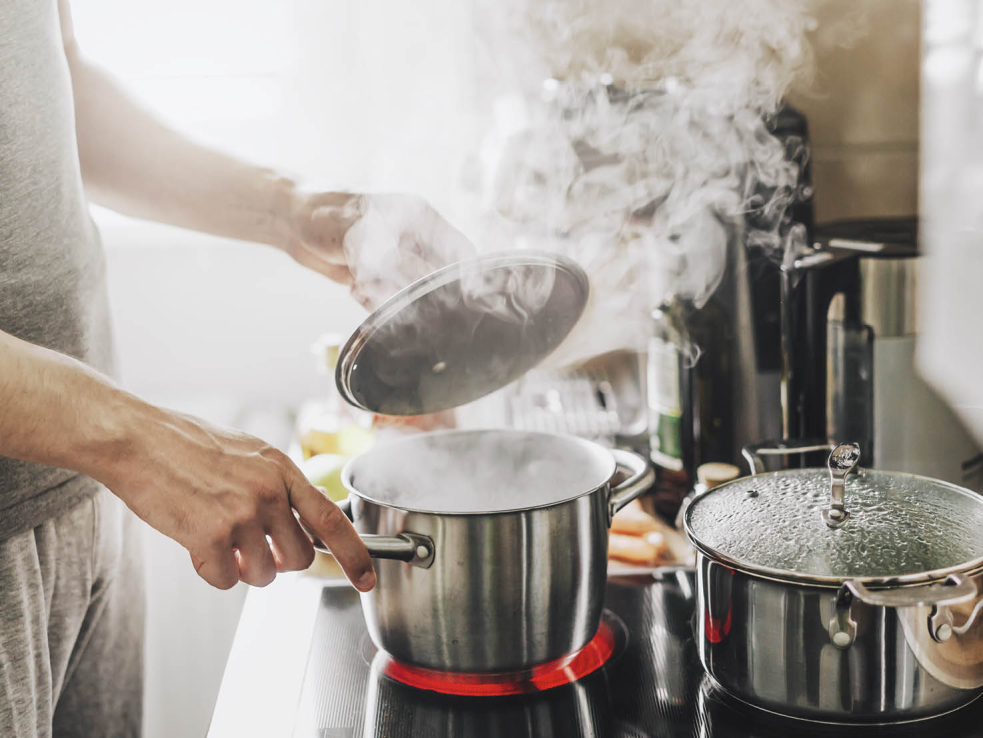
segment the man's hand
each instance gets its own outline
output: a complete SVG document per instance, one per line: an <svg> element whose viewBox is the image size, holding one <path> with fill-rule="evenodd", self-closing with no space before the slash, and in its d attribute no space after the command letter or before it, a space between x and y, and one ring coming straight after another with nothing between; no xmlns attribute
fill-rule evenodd
<svg viewBox="0 0 983 738"><path fill-rule="evenodd" d="M405 194L361 195L342 193L320 193L290 197L287 232L288 237L283 247L296 261L338 282L351 286L353 296L371 310L401 288L445 265L473 256L476 250L473 245L421 198Z"/></svg>
<svg viewBox="0 0 983 738"><path fill-rule="evenodd" d="M145 521L187 548L198 574L212 585L225 589L241 581L260 586L270 583L277 571L307 569L314 557L312 543L293 516L295 510L313 532L327 544L351 581L362 591L371 589L376 580L368 552L345 515L310 483L285 455L252 436L210 426L201 420L155 407L116 387L111 381L77 360L0 333L0 455L78 471L103 483Z"/></svg>
<svg viewBox="0 0 983 738"><path fill-rule="evenodd" d="M129 409L131 433L116 463L105 474L104 483L141 518L188 549L197 574L215 587L226 589L241 581L260 587L272 582L277 572L306 569L313 562L314 548L294 516L295 509L310 529L326 542L353 584L365 592L374 586L375 576L367 551L344 513L306 479L301 471L281 452L252 436L211 426L195 418L143 404Z"/></svg>

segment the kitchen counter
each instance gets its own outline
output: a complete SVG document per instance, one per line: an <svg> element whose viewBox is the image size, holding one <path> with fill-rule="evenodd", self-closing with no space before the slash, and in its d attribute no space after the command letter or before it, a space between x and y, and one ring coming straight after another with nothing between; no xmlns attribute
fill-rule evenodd
<svg viewBox="0 0 983 738"><path fill-rule="evenodd" d="M319 601L323 587L333 581L340 586L348 586L341 578L326 579L306 573L279 574L274 582L264 588L250 588L244 604L208 731L208 738L246 738L250 736L278 737L289 736L303 682Z"/></svg>

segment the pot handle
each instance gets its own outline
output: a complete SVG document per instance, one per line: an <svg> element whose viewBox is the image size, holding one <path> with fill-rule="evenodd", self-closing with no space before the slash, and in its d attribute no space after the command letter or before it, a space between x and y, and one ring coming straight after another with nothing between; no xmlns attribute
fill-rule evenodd
<svg viewBox="0 0 983 738"><path fill-rule="evenodd" d="M422 568L430 568L434 560L434 551L432 539L427 536L404 532L396 536L386 536L370 534L359 534L368 551L371 558L397 560ZM323 553L332 553L325 544L308 531L315 549Z"/></svg>
<svg viewBox="0 0 983 738"><path fill-rule="evenodd" d="M977 594L977 588L974 582L961 574L951 574L943 584L937 584L882 590L871 590L859 581L849 580L842 585L841 590L846 587L854 597L869 605L894 608L910 607L924 605L943 606L964 603L974 598Z"/></svg>
<svg viewBox="0 0 983 738"><path fill-rule="evenodd" d="M833 644L839 648L848 648L856 638L856 622L852 616L851 608L854 598L870 606L897 608L923 606L932 606L927 625L931 638L937 642L945 642L955 633L964 633L971 625L980 609L979 603L967 622L957 628L953 623L949 606L970 601L979 594L976 584L964 574L949 574L944 583L884 590L871 590L859 581L847 580L840 588L834 601L834 612L829 625L829 634Z"/></svg>
<svg viewBox="0 0 983 738"><path fill-rule="evenodd" d="M765 461L766 457L787 457L792 455L823 451L832 451L836 444L824 439L812 439L782 440L769 440L754 444L745 445L742 449L742 455L748 464L751 475L763 474L766 470Z"/></svg>
<svg viewBox="0 0 983 738"><path fill-rule="evenodd" d="M649 489L655 481L655 473L648 461L639 454L621 449L612 449L611 452L615 459L618 468L626 470L630 476L626 479L611 489L608 501L608 526L609 528L615 513Z"/></svg>
<svg viewBox="0 0 983 738"><path fill-rule="evenodd" d="M433 541L429 536L407 532L394 536L387 536L371 534L358 534L372 558L404 561L413 566L426 569L433 564L435 551ZM297 520L311 539L315 549L323 553L331 554L330 550L304 522L298 515ZM352 517L350 496L343 500L335 503L351 521Z"/></svg>

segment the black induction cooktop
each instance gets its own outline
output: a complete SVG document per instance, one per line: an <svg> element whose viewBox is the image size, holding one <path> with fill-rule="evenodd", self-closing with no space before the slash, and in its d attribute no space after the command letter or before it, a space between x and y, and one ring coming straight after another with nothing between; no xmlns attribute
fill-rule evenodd
<svg viewBox="0 0 983 738"><path fill-rule="evenodd" d="M699 662L692 632L694 583L690 574L682 570L668 570L658 576L609 581L605 603L608 616L623 624L627 635L608 664L579 681L532 695L497 697L451 697L409 687L384 676L384 655L378 654L366 631L356 591L349 588L327 587L322 592L293 734L297 738L457 738L502 736L508 738L787 738L815 738L831 736L983 738L983 701L943 718L893 727L815 725L778 717L735 702L706 678Z"/></svg>

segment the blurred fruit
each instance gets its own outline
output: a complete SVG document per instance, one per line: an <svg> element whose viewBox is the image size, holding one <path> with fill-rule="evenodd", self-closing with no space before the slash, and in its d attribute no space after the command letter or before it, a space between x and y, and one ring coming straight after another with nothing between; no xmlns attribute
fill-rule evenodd
<svg viewBox="0 0 983 738"><path fill-rule="evenodd" d="M341 474L344 464L348 461L348 457L338 454L322 453L310 457L303 462L302 470L307 478L313 485L324 488L329 498L335 502L345 499L349 493L341 481Z"/></svg>
<svg viewBox="0 0 983 738"><path fill-rule="evenodd" d="M354 423L319 423L315 422L302 433L300 441L303 454L306 459L321 454L334 454L351 457L359 454L371 447L373 440L373 431Z"/></svg>

